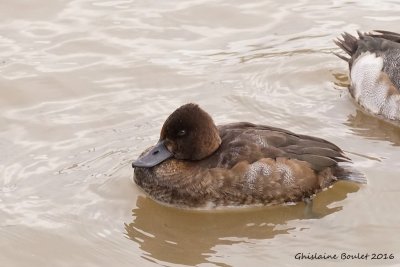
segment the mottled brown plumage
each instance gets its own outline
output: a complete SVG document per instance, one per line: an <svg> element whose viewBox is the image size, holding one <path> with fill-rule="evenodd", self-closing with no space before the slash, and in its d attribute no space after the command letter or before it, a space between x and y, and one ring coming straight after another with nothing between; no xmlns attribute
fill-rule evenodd
<svg viewBox="0 0 400 267"><path fill-rule="evenodd" d="M160 139L171 153L179 155L180 160L173 156L153 167L137 167L134 162L135 171L134 181L148 194L157 201L182 207L235 206L261 204L265 205L300 201L331 185L338 179L346 179L362 181L364 177L358 172L354 172L341 164L350 162L340 148L329 142L319 138L303 135L299 135L282 129L243 122L224 125L216 127L207 113L194 104L186 104L173 113L164 124ZM204 153L204 147L208 147L209 151L208 155L200 160L194 160L198 152ZM150 148L141 155L146 156L152 148ZM182 146L185 153L178 152ZM187 158L182 158L182 154L186 154ZM217 150L213 148L218 144Z"/></svg>

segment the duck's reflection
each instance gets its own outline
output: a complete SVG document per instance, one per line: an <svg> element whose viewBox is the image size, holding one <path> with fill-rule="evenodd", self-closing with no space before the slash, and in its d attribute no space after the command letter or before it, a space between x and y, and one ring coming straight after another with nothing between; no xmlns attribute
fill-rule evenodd
<svg viewBox="0 0 400 267"><path fill-rule="evenodd" d="M377 140L381 140L388 141L397 146L400 145L400 123L397 125L394 124L367 114L357 109L356 114L354 115L350 115L345 125L350 126L352 131L357 135L365 137L369 139Z"/></svg>
<svg viewBox="0 0 400 267"><path fill-rule="evenodd" d="M139 197L137 201L137 208L133 209L133 222L125 225L126 233L129 238L139 244L144 253L142 257L150 261L160 261L179 264L194 265L206 262L212 262L209 258L214 254L217 245L227 245L237 243L253 242L257 239L270 239L280 234L287 234L289 230L296 229L294 220L314 218L320 218L341 210L341 206L328 208L329 204L344 199L348 193L357 191L359 186L348 182L338 182L329 190L319 193L314 200L311 212L303 202L290 206L279 206L259 208L254 208L250 210L240 209L224 211L193 211L177 209L163 206L147 198Z"/></svg>
<svg viewBox="0 0 400 267"><path fill-rule="evenodd" d="M332 74L334 76L335 80L333 81L336 88L339 89L348 90L348 88L350 84L349 78L347 74L347 73L333 71Z"/></svg>

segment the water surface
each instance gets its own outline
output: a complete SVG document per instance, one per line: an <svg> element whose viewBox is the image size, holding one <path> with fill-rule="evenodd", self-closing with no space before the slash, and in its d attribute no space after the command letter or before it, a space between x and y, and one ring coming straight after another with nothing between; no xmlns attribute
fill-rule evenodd
<svg viewBox="0 0 400 267"><path fill-rule="evenodd" d="M331 40L344 31L379 29L398 30L400 5L393 1L273 1L269 0L231 1L96 1L92 0L18 1L5 0L0 3L0 247L0 262L5 266L267 266L387 266L400 264L400 216L398 211L400 152L400 128L367 116L354 105L345 88L348 83L346 63L331 54L337 50ZM179 106L188 102L196 102L211 114L218 124L241 121L266 124L328 139L346 150L357 168L368 176L368 185L359 187L342 181L316 197L311 217L303 204L239 211L203 213L163 207L147 198L133 183L130 163L146 148L157 141L160 128L166 117ZM297 260L293 257L299 252L329 254L352 253L394 253L394 260L327 260L323 261Z"/></svg>

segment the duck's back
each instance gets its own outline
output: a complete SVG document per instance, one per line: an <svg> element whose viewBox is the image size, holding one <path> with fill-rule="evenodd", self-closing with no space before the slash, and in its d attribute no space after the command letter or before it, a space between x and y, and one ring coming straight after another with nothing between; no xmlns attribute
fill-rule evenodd
<svg viewBox="0 0 400 267"><path fill-rule="evenodd" d="M251 163L261 158L270 158L274 159L280 157L302 160L308 162L314 170L319 171L337 164L338 162L347 161L341 149L335 145L323 139L305 135L301 135L279 128L248 123L235 123L224 125L219 127L222 144L213 157L218 157L218 167L230 168L239 161L246 160Z"/></svg>

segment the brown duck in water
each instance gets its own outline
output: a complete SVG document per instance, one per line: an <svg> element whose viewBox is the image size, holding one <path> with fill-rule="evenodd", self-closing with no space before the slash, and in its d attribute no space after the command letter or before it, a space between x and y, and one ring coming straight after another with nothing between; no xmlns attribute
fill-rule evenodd
<svg viewBox="0 0 400 267"><path fill-rule="evenodd" d="M196 104L187 104L180 107L169 116L163 125L158 143L145 151L133 164L136 184L140 187L152 198L161 203L182 207L207 208L221 206L241 206L277 204L304 200L339 180L352 180L358 182L365 182L365 176L349 167L350 161L339 147L323 139L293 133L284 129L242 122L216 126L211 117Z"/></svg>

